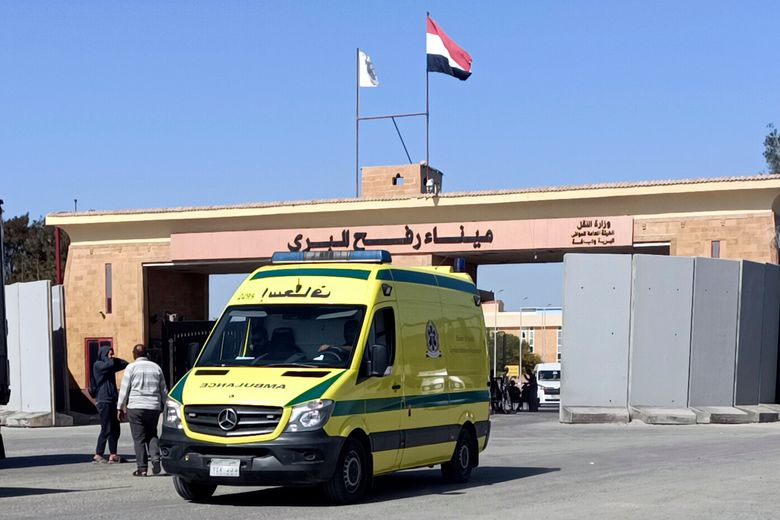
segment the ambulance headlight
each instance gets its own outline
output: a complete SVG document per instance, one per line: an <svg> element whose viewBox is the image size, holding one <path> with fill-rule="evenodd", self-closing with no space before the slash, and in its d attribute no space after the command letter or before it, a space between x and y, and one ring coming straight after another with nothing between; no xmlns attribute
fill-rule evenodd
<svg viewBox="0 0 780 520"><path fill-rule="evenodd" d="M311 431L322 428L331 416L333 409L335 403L331 400L314 400L293 407L286 431L290 432Z"/></svg>
<svg viewBox="0 0 780 520"><path fill-rule="evenodd" d="M171 428L182 429L181 414L181 404L173 400L168 399L165 406L163 417L163 425Z"/></svg>

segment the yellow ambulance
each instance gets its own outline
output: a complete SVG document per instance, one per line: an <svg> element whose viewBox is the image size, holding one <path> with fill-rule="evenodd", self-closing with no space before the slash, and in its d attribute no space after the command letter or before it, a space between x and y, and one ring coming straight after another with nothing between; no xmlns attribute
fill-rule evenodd
<svg viewBox="0 0 780 520"><path fill-rule="evenodd" d="M394 267L387 251L276 253L271 264L251 273L236 291L202 349L194 367L172 388L165 408L160 443L163 467L172 477L177 493L186 500L206 501L219 485L321 485L327 497L337 503L353 503L363 496L375 476L403 469L441 464L443 477L449 482L466 482L489 438L489 370L483 317L477 289L467 274L454 272L450 267Z"/></svg>

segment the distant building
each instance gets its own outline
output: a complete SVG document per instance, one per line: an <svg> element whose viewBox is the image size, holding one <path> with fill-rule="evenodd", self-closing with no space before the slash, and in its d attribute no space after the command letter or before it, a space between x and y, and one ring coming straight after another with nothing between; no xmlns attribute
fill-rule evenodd
<svg viewBox="0 0 780 520"><path fill-rule="evenodd" d="M540 356L543 362L553 362L560 361L563 349L562 340L562 309L558 307L526 307L519 311L504 311L503 300L487 301L482 304L486 328L490 331L494 330L517 336L523 341L528 341L531 352Z"/></svg>

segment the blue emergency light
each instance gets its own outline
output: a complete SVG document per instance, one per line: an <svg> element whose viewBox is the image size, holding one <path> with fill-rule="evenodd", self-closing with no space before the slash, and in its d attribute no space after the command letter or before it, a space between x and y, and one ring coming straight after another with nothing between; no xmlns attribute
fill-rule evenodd
<svg viewBox="0 0 780 520"><path fill-rule="evenodd" d="M338 251L276 252L272 254L271 263L292 263L315 262L352 262L375 263L391 263L392 259L390 253L385 250L363 250L359 251Z"/></svg>

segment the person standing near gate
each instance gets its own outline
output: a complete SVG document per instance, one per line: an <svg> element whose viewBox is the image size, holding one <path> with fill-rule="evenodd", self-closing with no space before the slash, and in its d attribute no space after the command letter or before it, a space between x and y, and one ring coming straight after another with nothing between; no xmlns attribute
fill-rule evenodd
<svg viewBox="0 0 780 520"><path fill-rule="evenodd" d="M526 373L526 381L522 387L522 393L523 395L522 400L528 403L530 412L537 412L539 407L538 388L537 378L533 370L529 369Z"/></svg>
<svg viewBox="0 0 780 520"><path fill-rule="evenodd" d="M121 459L117 452L118 439L120 434L120 426L119 421L114 411L117 405L118 397L115 374L129 366L127 362L115 356L112 346L101 346L98 352L98 359L94 364L92 368L90 387L90 394L95 399L100 421L101 428L97 443L95 454L93 458L93 463L119 463ZM108 459L103 458L107 441L110 455Z"/></svg>
<svg viewBox="0 0 780 520"><path fill-rule="evenodd" d="M133 349L134 362L128 365L122 378L117 405L117 416L121 421L126 415L130 425L136 456L137 469L133 472L133 476L146 476L148 472L148 464L151 459L153 475L161 472L159 444L157 430L158 420L166 399L168 391L161 368L155 363L149 360L146 355L146 347L142 344L136 344Z"/></svg>

